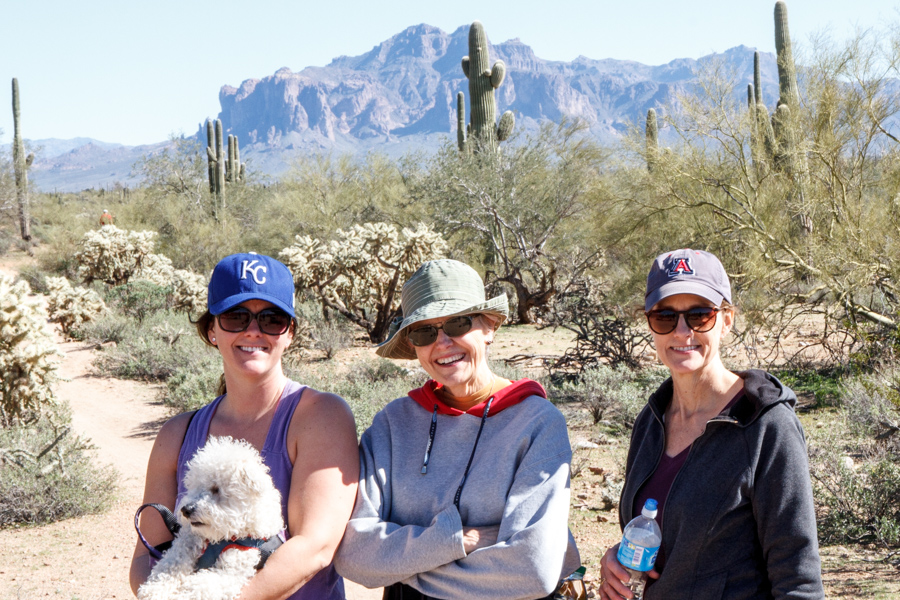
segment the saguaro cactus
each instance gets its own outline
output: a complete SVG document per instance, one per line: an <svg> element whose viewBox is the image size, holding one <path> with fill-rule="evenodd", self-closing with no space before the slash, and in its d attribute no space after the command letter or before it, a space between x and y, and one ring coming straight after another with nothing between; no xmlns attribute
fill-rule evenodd
<svg viewBox="0 0 900 600"><path fill-rule="evenodd" d="M214 125L213 121L207 119L207 146L208 168L208 174L210 193L216 194L216 165L217 161L215 153L215 138Z"/></svg>
<svg viewBox="0 0 900 600"><path fill-rule="evenodd" d="M783 0L778 0L775 5L774 13L775 23L775 38L779 79L779 88L780 96L778 104L785 104L792 108L799 106L799 92L788 24L787 6Z"/></svg>
<svg viewBox="0 0 900 600"><path fill-rule="evenodd" d="M646 138L646 158L648 171L652 173L656 169L658 162L658 154L659 150L658 139L658 126L656 110L652 108L647 111L645 134Z"/></svg>
<svg viewBox="0 0 900 600"><path fill-rule="evenodd" d="M23 240L27 241L31 240L27 184L27 167L34 158L31 154L26 160L20 125L20 109L19 90L17 78L12 78L12 103L14 126L13 157L16 186L16 190L20 227L20 233Z"/></svg>
<svg viewBox="0 0 900 600"><path fill-rule="evenodd" d="M221 119L217 119L215 123L216 162L216 194L222 201L225 185L225 153L223 149L223 131ZM224 208L224 203L219 204Z"/></svg>
<svg viewBox="0 0 900 600"><path fill-rule="evenodd" d="M240 162L239 144L237 135L228 135L228 157L226 163L226 172L225 181L232 183L242 182L244 179L245 169L245 165Z"/></svg>
<svg viewBox="0 0 900 600"><path fill-rule="evenodd" d="M466 138L465 107L465 98L463 92L458 92L457 97L457 138L459 151L464 153L467 149Z"/></svg>
<svg viewBox="0 0 900 600"><path fill-rule="evenodd" d="M469 81L469 90L471 110L471 119L467 132L478 139L483 147L495 150L498 142L507 139L514 127L514 115L509 111L504 112L498 128L496 121L496 106L494 90L502 84L506 71L505 63L499 60L490 68L487 37L483 25L478 21L474 21L470 27L468 40L469 55L462 58L462 69ZM464 115L460 117L458 96L458 137L462 151L468 144L460 127L460 120L464 121Z"/></svg>
<svg viewBox="0 0 900 600"><path fill-rule="evenodd" d="M755 104L759 104L763 102L762 95L762 89L760 67L760 56L757 50L754 54L754 80L753 84L754 86Z"/></svg>

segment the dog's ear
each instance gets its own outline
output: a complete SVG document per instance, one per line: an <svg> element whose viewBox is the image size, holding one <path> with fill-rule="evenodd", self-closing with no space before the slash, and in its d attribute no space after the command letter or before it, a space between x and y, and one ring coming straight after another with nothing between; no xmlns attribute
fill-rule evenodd
<svg viewBox="0 0 900 600"><path fill-rule="evenodd" d="M247 459L241 461L238 475L244 487L255 494L261 494L266 488L266 482L263 478L268 476L265 470L260 468L260 461L256 460Z"/></svg>

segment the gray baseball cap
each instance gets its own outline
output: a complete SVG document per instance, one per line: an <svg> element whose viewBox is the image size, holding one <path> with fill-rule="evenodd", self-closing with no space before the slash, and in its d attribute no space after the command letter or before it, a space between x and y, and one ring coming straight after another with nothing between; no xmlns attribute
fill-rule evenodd
<svg viewBox="0 0 900 600"><path fill-rule="evenodd" d="M705 298L719 307L723 300L732 303L730 281L724 268L718 258L709 252L689 249L681 249L664 253L656 257L648 275L645 297L645 310L649 311L654 305L664 298L678 294L692 294Z"/></svg>
<svg viewBox="0 0 900 600"><path fill-rule="evenodd" d="M376 355L393 359L416 359L416 353L403 334L404 329L417 322L436 318L470 314L491 314L501 324L508 316L508 300L505 294L486 300L483 281L474 269L458 260L440 259L423 263L404 285L401 294L402 317L395 320L391 325L388 339L377 346Z"/></svg>

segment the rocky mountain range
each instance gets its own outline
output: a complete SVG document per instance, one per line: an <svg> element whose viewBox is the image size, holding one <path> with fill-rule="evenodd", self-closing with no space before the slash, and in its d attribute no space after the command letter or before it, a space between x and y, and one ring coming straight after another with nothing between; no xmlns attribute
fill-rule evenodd
<svg viewBox="0 0 900 600"><path fill-rule="evenodd" d="M260 79L247 79L237 87L226 85L220 89L221 118L225 132L239 136L242 156L253 170L274 176L283 171L297 155L326 152L366 152L374 149L395 157L413 149L432 150L456 136L456 93L464 90L468 103L468 84L459 62L468 52L468 25L450 33L426 24L412 26L359 56L340 56L324 67L308 67L296 72L286 67ZM578 58L570 62L544 60L536 56L529 46L515 39L489 46L491 64L501 58L507 65L507 77L497 92L498 115L507 109L516 113L516 131L531 131L547 120L556 121L565 116L583 119L600 139L611 142L633 123L642 123L648 108L665 105L677 91L693 84L697 70L709 61L722 61L741 81L752 82L754 48L740 46L698 59L678 59L657 67L626 60ZM130 165L142 155L159 150L166 144L132 147L96 142L41 140L46 151L38 154L32 178L43 190L69 190L131 182ZM779 92L775 55L761 52L762 93L767 104L773 105ZM199 123L197 139L206 145L206 123Z"/></svg>
<svg viewBox="0 0 900 600"><path fill-rule="evenodd" d="M431 148L456 133L456 94L460 91L468 92L468 84L459 63L468 52L468 25L449 33L423 23L406 29L360 56L336 58L326 67L308 67L296 73L285 67L264 78L245 80L239 87L223 86L219 94L221 107L220 118L227 133L236 134L255 161L269 166L268 171L278 171L276 164L296 152L349 151L377 148L390 154L403 152L413 145ZM596 60L581 56L570 62L550 61L537 57L531 48L516 38L490 47L490 61L504 60L508 76L496 93L498 113L510 109L516 114L517 130L532 130L545 120L557 121L564 116L584 119L599 138L608 140L619 135L632 123L641 121L649 108L666 104L677 90L693 83L697 69L705 62L720 60L748 83L752 81L754 48L740 46L696 60L679 59L660 66L648 66L632 61L608 59ZM763 52L760 60L764 96L773 104L778 95L776 57ZM197 138L206 143L205 125L201 123Z"/></svg>

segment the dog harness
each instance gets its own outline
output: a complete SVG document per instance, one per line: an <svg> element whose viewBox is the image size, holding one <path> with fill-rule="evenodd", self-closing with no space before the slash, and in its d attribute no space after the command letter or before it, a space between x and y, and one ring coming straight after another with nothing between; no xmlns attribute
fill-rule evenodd
<svg viewBox="0 0 900 600"><path fill-rule="evenodd" d="M195 571L211 568L223 552L230 549L236 549L244 551L255 548L260 551L260 559L255 568L258 570L262 568L269 557L284 541L279 534L268 539L250 538L234 538L213 543L207 541L205 549L195 564ZM157 560L161 559L163 554L171 545L171 541L157 546L151 546L145 538L139 528L139 517L143 509L149 506L158 511L168 529L173 536L177 535L181 528L176 517L168 508L161 504L151 503L140 506L135 515L135 528L142 543L148 550L151 556Z"/></svg>
<svg viewBox="0 0 900 600"><path fill-rule="evenodd" d="M281 537L277 535L267 539L251 538L234 538L213 543L208 542L205 549L195 564L195 570L197 571L213 567L219 556L227 550L234 549L245 551L255 548L260 551L260 562L255 566L257 570L261 569L270 555L283 543Z"/></svg>

